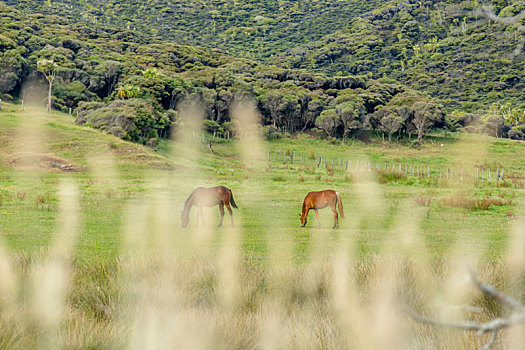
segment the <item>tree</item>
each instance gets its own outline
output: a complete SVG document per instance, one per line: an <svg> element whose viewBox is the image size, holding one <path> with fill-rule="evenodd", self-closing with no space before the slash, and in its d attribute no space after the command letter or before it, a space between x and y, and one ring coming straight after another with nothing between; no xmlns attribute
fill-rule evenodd
<svg viewBox="0 0 525 350"><path fill-rule="evenodd" d="M347 101L336 106L336 112L339 117L344 128L343 135L343 141L346 140L347 135L353 130L362 128L361 117L365 115L366 111L364 106L361 102Z"/></svg>
<svg viewBox="0 0 525 350"><path fill-rule="evenodd" d="M421 102L416 102L413 106L414 114L412 122L417 132L418 136L418 142L422 143L423 138L429 129L434 125L440 114L439 110L438 110L436 105L432 103L419 101Z"/></svg>
<svg viewBox="0 0 525 350"><path fill-rule="evenodd" d="M155 79L160 77L160 74L158 70L154 68L149 68L144 71L143 72L143 76L147 78L150 78Z"/></svg>
<svg viewBox="0 0 525 350"><path fill-rule="evenodd" d="M296 125L300 121L301 111L301 105L298 100L298 96L297 92L286 88L271 90L263 94L259 99L262 109L269 112L270 120L274 127L283 126L289 131L294 131Z"/></svg>
<svg viewBox="0 0 525 350"><path fill-rule="evenodd" d="M308 102L306 108L302 112L302 133L304 130L312 125L315 125L315 121L318 116L322 113L323 109L324 101L317 98L315 98Z"/></svg>
<svg viewBox="0 0 525 350"><path fill-rule="evenodd" d="M316 120L315 123L316 127L326 132L328 136L333 137L337 129L341 124L341 120L334 109L330 109L328 110L324 110Z"/></svg>
<svg viewBox="0 0 525 350"><path fill-rule="evenodd" d="M503 137L503 127L505 123L504 117L500 115L491 114L484 118L485 127L485 131L486 131L488 135L498 137Z"/></svg>
<svg viewBox="0 0 525 350"><path fill-rule="evenodd" d="M119 97L123 100L126 98L134 98L139 96L139 94L140 88L136 86L128 84L124 86L120 86L117 91L117 96Z"/></svg>
<svg viewBox="0 0 525 350"><path fill-rule="evenodd" d="M386 132L388 136L388 141L390 145L391 142L391 136L396 132L402 128L403 124L403 119L399 116L392 112L390 112L380 120L381 129L385 132Z"/></svg>
<svg viewBox="0 0 525 350"><path fill-rule="evenodd" d="M49 84L48 95L48 99L47 110L48 114L51 110L52 96L52 87L54 79L55 79L58 66L53 60L43 59L37 62L37 68L46 78Z"/></svg>

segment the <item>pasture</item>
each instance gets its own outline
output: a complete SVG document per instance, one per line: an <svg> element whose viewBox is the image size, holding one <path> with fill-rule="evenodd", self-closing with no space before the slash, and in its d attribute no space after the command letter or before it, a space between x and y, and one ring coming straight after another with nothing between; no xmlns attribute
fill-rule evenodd
<svg viewBox="0 0 525 350"><path fill-rule="evenodd" d="M393 308L399 295L409 304L423 307L431 300L473 301L487 309L477 320L497 315L499 309L463 291L454 294L444 286L459 281L458 270L467 256L485 280L520 297L524 287L520 271L513 274L514 262L524 258L512 253L521 246L525 173L525 143L466 134L431 135L420 150L408 144L385 144L375 139L344 144L305 136L269 140L213 140L213 154L206 147L212 135L191 136L178 142L162 141L157 152L75 124L66 114L42 112L4 103L0 115L0 249L2 264L12 275L16 287L0 284L16 302L2 312L2 319L17 321L0 327L2 348L23 348L43 341L66 347L120 348L159 348L185 338L184 348L342 348L386 347L392 340L401 347L417 344L481 346L485 341L471 334L449 332L415 324ZM186 198L196 186L224 185L232 190L239 209L234 209L235 227L231 228L227 212L223 227L216 228L219 218L218 207L206 208L207 223L197 228L194 207L187 229L180 228L180 214ZM309 191L331 188L341 193L346 219L340 219L340 229L332 230L333 217L329 208L320 211L322 227L318 229L313 211L305 229L300 227L301 202ZM22 290L41 283L44 293L34 300L59 299L57 312L32 308L33 294ZM51 267L60 290L47 289L35 275ZM479 178L479 169L504 169L503 180ZM377 340L360 333L364 328L370 332L378 327L383 331ZM38 326L27 325L38 319L47 320ZM422 175L409 172L411 166L422 170ZM506 336L500 346L516 339ZM17 317L16 310L31 310ZM295 152L294 161L283 162ZM445 177L449 168L455 176Z"/></svg>

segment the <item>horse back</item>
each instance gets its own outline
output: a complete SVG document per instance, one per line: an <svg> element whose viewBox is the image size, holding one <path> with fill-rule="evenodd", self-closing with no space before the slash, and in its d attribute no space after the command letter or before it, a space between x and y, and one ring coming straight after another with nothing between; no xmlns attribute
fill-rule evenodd
<svg viewBox="0 0 525 350"><path fill-rule="evenodd" d="M305 199L303 204L309 207L314 208L323 208L333 203L337 200L336 192L332 190L325 190L321 191L313 191L308 193Z"/></svg>

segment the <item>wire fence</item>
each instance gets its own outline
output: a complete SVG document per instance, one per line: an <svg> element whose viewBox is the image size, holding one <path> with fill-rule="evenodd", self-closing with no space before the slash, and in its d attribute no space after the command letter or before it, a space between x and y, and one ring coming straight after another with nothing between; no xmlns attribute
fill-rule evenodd
<svg viewBox="0 0 525 350"><path fill-rule="evenodd" d="M463 181L464 180L472 180L498 182L508 180L525 180L525 175L519 173L507 171L503 166L472 166L467 168L450 166L446 167L437 167L429 165L423 165L415 163L411 163L380 161L370 161L362 159L352 159L329 157L313 153L309 155L293 151L286 151L274 150L268 152L268 161L272 164L294 164L309 168L320 169L326 169L332 171L350 172L358 170L365 171L385 171L401 173L412 177L442 179Z"/></svg>

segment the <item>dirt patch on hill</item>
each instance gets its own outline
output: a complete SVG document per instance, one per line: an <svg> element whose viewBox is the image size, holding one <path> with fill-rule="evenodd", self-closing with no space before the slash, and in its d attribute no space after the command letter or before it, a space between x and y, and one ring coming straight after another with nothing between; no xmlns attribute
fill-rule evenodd
<svg viewBox="0 0 525 350"><path fill-rule="evenodd" d="M85 171L85 168L67 160L50 154L34 153L17 153L9 155L5 159L5 164L10 167L21 170L51 171L60 172L80 172Z"/></svg>

